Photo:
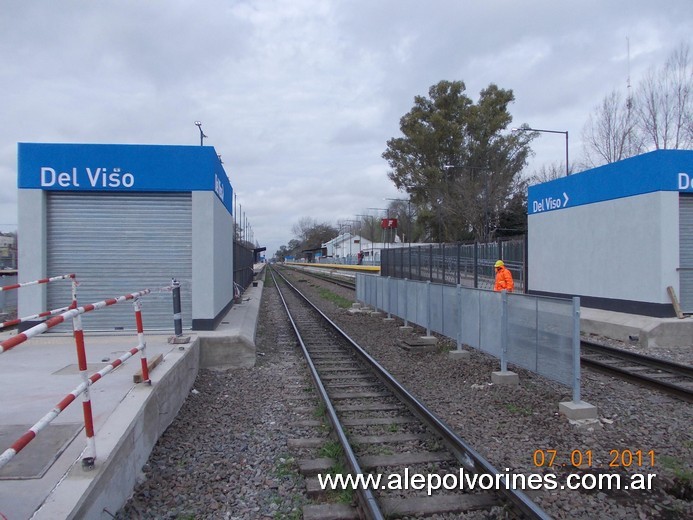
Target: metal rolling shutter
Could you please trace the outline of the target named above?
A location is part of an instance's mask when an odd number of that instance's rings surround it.
[[[88,304],[149,288],[154,289],[169,286],[173,277],[181,282],[182,318],[184,328],[191,328],[192,228],[192,201],[190,193],[99,193],[49,192],[47,199],[47,259],[48,275],[75,273],[78,281],[78,304]],[[128,301],[82,315],[84,330],[135,330],[133,304]],[[155,329],[172,331],[173,327],[171,292],[147,294],[142,300],[142,313],[145,332]],[[70,303],[69,282],[48,284],[47,296],[49,309],[60,308]]]
[[[679,238],[680,242],[679,281],[679,290],[680,294],[678,295],[683,312],[688,313],[693,313],[693,196],[681,194],[679,196]]]

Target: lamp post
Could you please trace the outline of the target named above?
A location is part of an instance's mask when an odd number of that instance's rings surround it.
[[[199,121],[195,121],[195,125],[198,127],[200,134],[200,146],[203,146],[203,139],[209,137],[205,135],[201,127],[201,124],[203,124]]]
[[[349,224],[350,231],[349,244],[349,258],[348,263],[351,264],[352,259],[352,255],[353,233],[353,228],[352,224]],[[348,219],[344,221],[346,222],[353,223],[360,223],[360,220]],[[361,248],[361,237],[359,234],[359,248]]]
[[[524,132],[529,131],[544,133],[565,134],[565,150],[566,172],[566,176],[570,175],[569,174],[569,162],[568,158],[569,144],[568,146],[569,138],[569,131],[560,131],[541,129],[530,128],[525,127],[513,128],[512,127],[511,132],[520,131]]]
[[[370,210],[380,211],[384,211],[386,215],[386,218],[390,219],[389,218],[389,209],[387,208],[366,208]],[[385,237],[384,237],[381,232],[381,236],[384,238],[383,243],[387,244],[387,242],[385,242]],[[389,232],[387,235],[387,239],[389,240]]]

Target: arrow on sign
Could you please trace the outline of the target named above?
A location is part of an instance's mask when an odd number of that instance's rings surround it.
[[[564,193],[563,191],[564,200],[563,207],[566,207],[569,200],[569,198],[565,191]]]

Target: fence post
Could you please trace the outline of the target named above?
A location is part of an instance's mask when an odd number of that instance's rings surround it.
[[[474,270],[473,274],[474,278],[474,288],[478,288],[478,243],[476,240],[474,243]]]
[[[73,334],[75,339],[78,362],[78,366],[82,380],[82,384],[86,386],[82,396],[83,413],[85,430],[87,443],[81,463],[84,470],[89,471],[94,469],[96,455],[94,433],[94,426],[89,387],[91,383],[89,379],[87,371],[88,369],[82,324],[81,315],[77,314],[73,319]]]
[[[580,382],[581,378],[580,351],[580,297],[573,297],[573,339],[572,337],[573,348],[573,402],[577,404],[581,402],[581,386]]]
[[[431,283],[429,280],[426,285],[427,290],[426,295],[426,307],[427,311],[426,316],[426,322],[427,336],[431,336],[431,329],[430,325],[431,321]]]
[[[143,321],[142,321],[140,297],[136,297],[133,302],[133,307],[134,307],[136,323],[139,348],[140,348],[140,356],[142,376],[142,382],[151,385],[151,382],[148,371],[148,366],[146,354],[146,343],[144,337]]]
[[[508,308],[507,310],[508,298],[507,291],[503,290],[501,293],[502,304],[501,313],[501,372],[507,372],[507,360],[508,338]]]
[[[457,315],[458,324],[457,331],[457,350],[462,350],[462,305],[462,286],[458,282],[457,287],[458,312]]]
[[[173,299],[173,312],[174,326],[175,336],[178,337],[182,336],[182,326],[181,307],[180,284],[175,278],[171,280],[173,289],[172,291]]]
[[[72,309],[76,309],[77,307],[77,287],[78,283],[77,282],[74,273],[71,277],[72,302],[69,308],[70,310]]]
[[[404,279],[405,285],[404,283],[405,295],[404,300],[405,308],[403,313],[404,321],[404,327],[408,327],[409,326],[408,321],[408,313],[409,291],[409,286],[408,279],[406,278]]]
[[[387,316],[388,320],[392,319],[391,313],[392,305],[391,301],[392,291],[392,279],[389,275],[386,279],[387,291],[387,309],[383,309],[387,311]]]

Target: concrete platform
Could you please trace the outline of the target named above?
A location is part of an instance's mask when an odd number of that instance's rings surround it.
[[[81,397],[77,399],[0,471],[0,519],[21,520],[32,518],[37,520],[111,518],[129,498],[141,470],[158,438],[172,422],[189,393],[201,367],[225,369],[235,366],[253,366],[255,358],[254,342],[262,290],[261,281],[244,292],[241,303],[233,305],[216,331],[200,333],[184,331],[192,337],[189,344],[169,344],[170,334],[150,335],[145,332],[148,360],[161,353],[163,360],[150,374],[151,385],[133,383],[133,376],[141,368],[138,354],[90,387],[95,431],[96,458],[94,470],[87,471],[82,468],[81,459],[85,444]],[[37,422],[81,382],[72,335],[52,333],[43,335],[0,355],[0,390],[3,394],[3,403],[0,409],[0,454],[10,447],[21,433]],[[85,338],[90,375],[137,345],[136,333],[99,334],[86,331]],[[0,337],[5,340],[9,333],[3,333]]]
[[[659,347],[666,347],[673,348],[693,345],[693,318],[687,317],[683,319],[673,318],[657,318],[581,307],[581,332],[588,334],[595,334],[627,342],[638,343],[642,348]]]

